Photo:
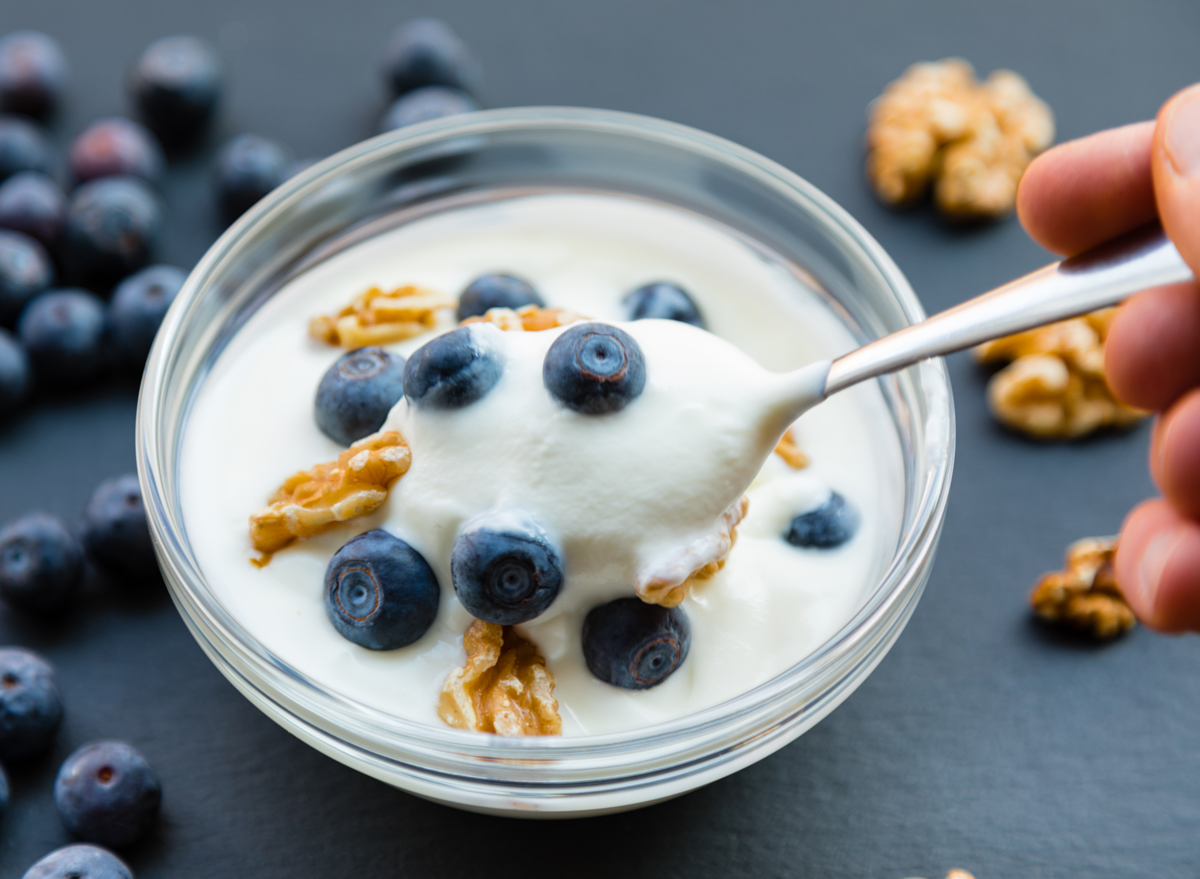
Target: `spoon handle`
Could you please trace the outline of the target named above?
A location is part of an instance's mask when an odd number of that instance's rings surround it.
[[[824,388],[825,397],[863,380],[898,370],[921,360],[971,347],[981,342],[1117,304],[1134,293],[1150,287],[1193,279],[1193,274],[1161,227],[1155,222],[1062,261],[1056,262],[893,334],[870,343],[831,362]]]

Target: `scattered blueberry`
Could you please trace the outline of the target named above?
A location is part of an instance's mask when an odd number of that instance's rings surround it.
[[[699,310],[687,292],[677,285],[669,282],[655,282],[641,287],[631,292],[623,301],[629,313],[629,320],[649,319],[653,318],[680,321],[703,329],[705,325]]]
[[[12,326],[23,309],[32,298],[49,287],[55,280],[54,267],[47,252],[37,241],[22,233],[0,229],[0,325]]]
[[[346,446],[379,430],[391,409],[403,396],[404,358],[377,347],[365,347],[348,353],[339,358],[324,375],[318,387],[315,400],[315,416],[318,427],[329,437]]]
[[[545,306],[544,300],[530,283],[521,278],[505,274],[493,273],[480,276],[470,283],[460,295],[457,312],[458,321],[474,316],[481,316],[492,308],[499,307],[515,309],[527,305]]]
[[[134,879],[130,868],[114,854],[100,847],[86,844],[73,844],[53,851],[30,867],[21,879]]]
[[[2,115],[0,119],[0,181],[22,171],[36,171],[48,174],[51,162],[49,143],[46,136],[39,127],[27,119],[18,116]]]
[[[78,387],[92,383],[105,364],[105,314],[103,302],[87,290],[69,288],[49,291],[35,298],[23,312],[18,324],[18,334],[28,355],[37,380],[61,387]]]
[[[636,597],[618,599],[592,609],[585,619],[582,632],[582,646],[587,667],[599,679],[618,687],[634,690],[647,689],[661,683],[686,660],[690,644],[690,625],[685,613],[678,607],[668,608],[644,602]]]
[[[18,648],[0,648],[0,759],[7,762],[25,759],[48,749],[61,722],[63,711],[62,698],[56,682],[53,668],[39,656],[29,651]]]
[[[471,50],[443,20],[422,18],[408,22],[394,32],[385,50],[383,69],[385,78],[396,96],[417,88],[432,85],[450,86],[469,92],[476,92],[483,76],[479,62]]]
[[[352,642],[372,650],[392,650],[414,643],[428,631],[437,615],[440,593],[436,577],[422,556],[407,543],[385,531],[377,529],[356,536],[343,545],[332,557],[325,574],[325,603],[328,616],[339,633]]]
[[[6,772],[0,766],[0,818],[2,818],[7,809],[10,793],[10,788]]]
[[[66,198],[62,190],[54,180],[45,174],[34,171],[23,171],[14,175],[0,185],[0,227],[24,233],[35,239],[44,247],[50,249],[56,246],[62,229],[66,207]]]
[[[4,420],[22,401],[28,392],[31,382],[31,371],[26,353],[14,336],[6,330],[0,328],[0,421]]]
[[[143,837],[153,825],[157,817],[161,801],[161,787],[157,775],[142,755],[128,744],[116,741],[100,741],[84,745],[69,756],[61,766],[54,787],[54,799],[57,810],[67,830],[80,839],[113,848],[125,847]]]
[[[145,362],[161,322],[188,275],[184,270],[168,265],[153,265],[139,271],[119,283],[114,291],[109,310],[109,329],[114,352],[121,361],[140,370]]]
[[[560,335],[550,347],[543,364],[544,384],[554,398],[569,408],[585,414],[602,414],[621,410],[642,393],[646,378],[645,361],[640,347],[634,339],[621,329],[607,324],[589,323],[571,327]]]
[[[102,286],[111,284],[150,263],[162,240],[164,225],[163,209],[153,190],[142,180],[131,177],[105,177],[82,185],[74,193],[69,204],[64,229],[64,255],[69,268],[85,281]]]
[[[50,614],[64,607],[78,590],[83,570],[83,552],[79,543],[57,518],[44,513],[30,513],[8,524],[0,532],[0,596],[14,607],[33,613]]]
[[[65,56],[58,42],[44,33],[29,31],[17,31],[0,38],[0,109],[39,117],[48,116],[58,104],[68,75],[68,68]]]
[[[161,176],[164,162],[161,148],[152,133],[140,124],[121,117],[114,117],[94,122],[71,143],[68,155],[69,172],[73,182],[79,184],[103,177],[114,176],[136,177],[154,183]]]
[[[84,551],[101,568],[111,574],[143,575],[156,569],[156,561],[138,480],[136,474],[128,474],[104,480],[93,492],[85,508],[80,536]]]
[[[140,117],[160,139],[173,146],[183,146],[195,140],[209,125],[219,98],[221,82],[219,61],[214,50],[201,40],[189,35],[160,38],[145,49],[130,74],[129,88]]]
[[[831,492],[830,496],[820,507],[796,516],[792,521],[784,537],[787,542],[796,547],[828,549],[840,546],[852,538],[859,527],[859,514],[838,492]]]
[[[503,370],[501,357],[472,325],[459,328],[435,338],[414,352],[405,365],[403,378],[404,394],[413,406],[432,409],[453,409],[465,407],[486,395],[498,382]]]
[[[222,212],[229,223],[235,220],[257,202],[287,179],[292,160],[288,152],[276,143],[252,134],[246,134],[234,138],[223,146],[217,156],[215,169],[217,193]]]
[[[521,514],[498,512],[478,517],[467,524],[454,546],[451,558],[452,580],[457,597],[469,613],[486,622],[504,625],[524,623],[542,614],[553,602],[561,590],[564,577],[562,561],[543,529],[536,523]]]
[[[417,88],[397,98],[387,110],[380,123],[379,133],[387,132],[425,121],[481,110],[478,102],[463,90],[448,86],[430,85]]]

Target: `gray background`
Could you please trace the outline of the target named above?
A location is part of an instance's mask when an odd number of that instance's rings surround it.
[[[1138,631],[1102,648],[1031,622],[1025,596],[1040,572],[1058,567],[1065,544],[1079,536],[1114,533],[1129,506],[1154,491],[1144,469],[1149,428],[1066,445],[1035,445],[996,428],[983,407],[984,376],[961,354],[951,359],[959,425],[957,466],[942,547],[926,595],[894,650],[846,704],[795,744],[737,775],[666,805],[608,818],[536,824],[481,817],[426,803],[345,769],[291,738],[243,700],[203,657],[163,593],[133,594],[96,580],[73,615],[42,628],[0,610],[0,642],[32,646],[57,663],[69,715],[52,754],[13,771],[13,803],[0,828],[0,876],[17,876],[36,858],[68,840],[53,811],[50,787],[60,759],[86,739],[119,736],[141,748],[162,776],[166,796],[161,830],[125,853],[140,877],[427,875],[452,876],[939,877],[956,865],[990,877],[1194,877],[1200,860],[1200,641]],[[376,65],[385,33],[417,13],[443,15],[477,49],[487,69],[487,105],[551,104],[605,107],[659,116],[732,138],[799,172],[850,210],[898,261],[930,312],[939,310],[1047,261],[1014,220],[971,230],[947,229],[926,209],[898,215],[879,206],[863,181],[861,143],[866,103],[913,61],[963,54],[983,73],[1004,65],[1023,73],[1057,113],[1060,140],[1152,116],[1169,94],[1200,77],[1200,4],[1193,2],[933,2],[753,3],[697,0],[447,0],[416,5],[376,2],[127,2],[3,0],[0,30],[35,26],[61,39],[74,67],[68,104],[53,128],[60,148],[92,118],[124,111],[122,72],[147,41],[171,33],[195,33],[222,46],[230,82],[218,136],[250,130],[281,140],[301,156],[325,156],[371,133],[385,98]],[[97,480],[133,468],[134,387],[117,381],[84,398],[41,401],[0,434],[0,521],[37,506],[74,519]],[[173,211],[166,260],[190,267],[215,236],[206,151],[173,165],[165,188]]]

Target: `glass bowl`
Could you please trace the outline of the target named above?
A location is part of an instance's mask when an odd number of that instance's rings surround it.
[[[138,406],[137,443],[139,475],[161,567],[172,598],[202,649],[239,691],[286,730],[340,762],[425,798],[478,811],[546,817],[605,813],[646,805],[692,790],[760,760],[805,732],[841,703],[871,672],[903,630],[927,581],[945,512],[954,448],[953,412],[948,377],[942,361],[927,362],[880,380],[904,457],[904,517],[891,562],[854,617],[815,652],[768,682],[711,709],[632,732],[599,736],[509,739],[409,722],[357,703],[301,675],[255,641],[213,595],[190,545],[179,496],[180,447],[192,402],[217,356],[245,320],[289,279],[345,248],[405,221],[463,203],[549,190],[590,190],[649,198],[708,216],[767,248],[804,277],[864,341],[924,319],[922,308],[902,274],[878,244],[838,205],[793,173],[738,145],[683,126],[627,114],[581,109],[521,108],[474,113],[415,125],[353,146],[294,177],[251,209],[222,236],[195,267],[162,325],[148,362]]]

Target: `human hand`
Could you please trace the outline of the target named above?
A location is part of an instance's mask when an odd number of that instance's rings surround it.
[[[1125,519],[1115,566],[1117,580],[1135,614],[1147,625],[1166,632],[1200,631],[1200,284],[1192,282],[1147,290],[1122,304],[1106,340],[1105,367],[1110,390],[1124,403],[1160,412],[1151,441],[1150,470],[1164,497],[1139,504]],[[1019,217],[1027,232],[1042,245],[1061,254],[1076,253],[1158,217],[1190,268],[1200,277],[1200,84],[1176,94],[1160,111],[1157,120],[1106,131],[1052,148],[1030,164],[1021,182],[1017,202]]]

